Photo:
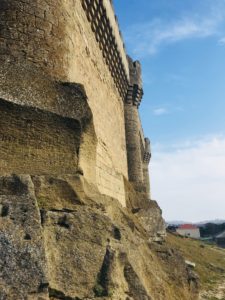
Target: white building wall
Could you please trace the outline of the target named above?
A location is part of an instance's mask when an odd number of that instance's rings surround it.
[[[190,238],[200,239],[200,233],[199,228],[193,229],[179,229],[179,228],[175,231],[179,234],[183,236],[192,237]]]

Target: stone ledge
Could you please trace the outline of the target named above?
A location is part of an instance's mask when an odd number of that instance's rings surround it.
[[[82,85],[75,83],[71,83],[55,81],[35,67],[28,64],[15,64],[5,63],[0,66],[0,98],[5,99],[5,100],[22,106],[36,108],[56,114],[60,116],[75,119],[79,121],[84,129],[87,123],[89,123],[92,118],[92,113],[88,104],[85,91]]]

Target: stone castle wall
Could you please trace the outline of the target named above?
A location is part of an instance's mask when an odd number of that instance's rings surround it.
[[[96,155],[96,181],[100,192],[116,198],[125,206],[125,194],[123,177],[128,178],[124,117],[124,107],[123,102],[127,89],[129,77],[129,68],[119,31],[111,4],[107,1],[61,1],[57,0],[47,1],[30,1],[2,0],[0,4],[0,18],[1,22],[0,33],[0,59],[5,62],[14,63],[31,64],[38,68],[42,69],[45,73],[58,80],[72,82],[78,82],[84,85],[93,115],[93,125],[97,136]],[[81,167],[87,179],[94,182],[95,178],[86,160],[81,158]],[[99,20],[99,26],[96,22],[92,20]]]
[[[150,190],[148,167],[151,154],[149,140],[145,139],[138,110],[143,94],[140,63],[132,61],[126,54],[112,5],[112,1],[106,0],[0,0],[0,244],[1,254],[0,299],[82,299],[111,298],[115,300],[130,297],[137,300],[157,298],[153,292],[161,290],[161,280],[156,279],[159,267],[158,258],[152,266],[152,252],[149,241],[162,241],[165,228],[158,205],[150,199]],[[165,266],[161,266],[162,274],[165,274]],[[170,283],[165,277],[165,281],[170,287]]]
[[[81,5],[81,1],[77,1],[69,19],[68,26],[71,36],[70,50],[71,58],[68,75],[70,81],[75,81],[84,84],[89,101],[89,104],[93,113],[93,117],[97,138],[98,138],[96,164],[97,170],[96,177],[99,190],[103,193],[119,199],[125,206],[125,192],[123,180],[123,176],[128,177],[124,120],[124,107],[121,89],[118,88],[109,66],[103,56],[103,52],[104,48],[101,49],[100,43],[96,40],[96,36],[93,31],[91,22],[87,24],[87,17],[86,12]],[[69,14],[71,11],[71,7],[69,4],[67,7]]]
[[[75,120],[67,118],[63,118],[54,114],[39,110],[35,110],[30,108],[26,108],[4,101],[0,101],[0,158],[1,174],[13,173],[22,174],[66,174],[73,173],[78,167],[78,151],[80,142],[81,134],[80,124]]]

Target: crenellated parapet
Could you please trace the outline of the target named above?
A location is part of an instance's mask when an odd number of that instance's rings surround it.
[[[143,95],[143,90],[139,88],[139,86],[135,84],[133,85],[129,85],[128,88],[126,99],[126,103],[129,104],[133,104],[131,105],[137,106],[137,109],[140,106]]]
[[[151,157],[151,149],[150,142],[149,138],[145,138],[145,146],[143,159],[143,163],[149,165]]]
[[[112,5],[112,1],[106,0],[82,0],[82,6],[86,13],[88,21],[90,22],[92,30],[102,52],[102,54],[113,78],[116,86],[122,98],[125,99],[127,93],[128,85],[130,77],[128,61],[127,62],[126,52],[124,44],[119,27]]]
[[[131,104],[137,107],[137,108],[140,106],[143,95],[143,91],[142,74],[141,65],[139,61],[132,62],[134,61],[128,56],[129,68],[130,79],[128,89],[126,98],[126,102],[127,104]]]

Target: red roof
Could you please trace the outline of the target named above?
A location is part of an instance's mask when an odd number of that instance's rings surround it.
[[[198,229],[198,227],[192,224],[183,224],[179,226],[179,229]]]

